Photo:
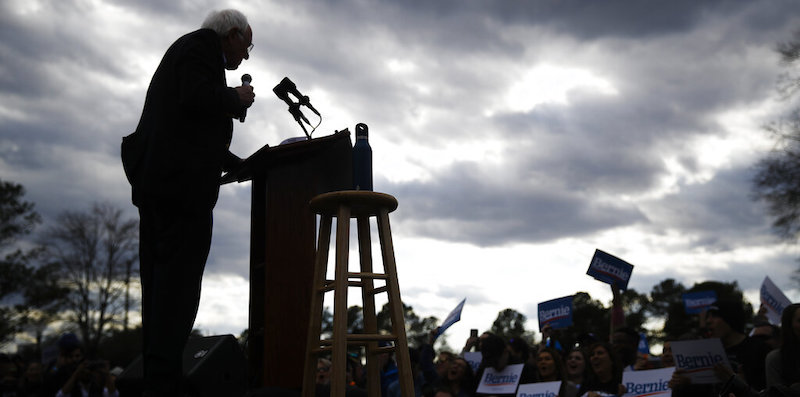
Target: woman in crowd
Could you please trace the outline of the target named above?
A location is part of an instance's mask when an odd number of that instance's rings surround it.
[[[567,356],[566,363],[566,379],[573,383],[578,389],[587,380],[589,372],[588,363],[589,359],[586,350],[576,346]]]
[[[551,347],[543,347],[537,355],[537,361],[536,365],[538,372],[540,382],[550,382],[561,381],[558,397],[573,397],[577,395],[577,387],[566,379],[566,371],[560,353],[555,349]]]
[[[453,356],[447,363],[447,371],[445,371],[443,377],[439,378],[437,384],[436,389],[442,389],[447,390],[451,393],[453,397],[469,397],[473,396],[476,387],[476,383],[473,372],[468,362],[462,358]]]
[[[593,397],[607,395],[619,396],[625,393],[625,389],[622,383],[622,367],[619,359],[613,348],[608,343],[598,342],[589,347],[590,355],[589,360],[592,373],[588,380],[582,383],[579,395],[587,394],[587,397]]]
[[[768,389],[777,389],[787,393],[800,393],[800,309],[800,304],[796,303],[788,306],[784,309],[781,319],[781,330],[782,343],[781,347],[770,352],[766,358],[766,381]]]

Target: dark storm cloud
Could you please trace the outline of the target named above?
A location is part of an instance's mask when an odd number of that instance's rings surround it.
[[[412,50],[424,46],[435,46],[443,58],[457,60],[459,55],[479,49],[485,53],[521,54],[524,50],[523,41],[535,41],[537,37],[507,39],[503,33],[517,27],[537,27],[539,31],[552,33],[590,42],[605,38],[646,40],[692,30],[708,22],[710,17],[725,19],[742,18],[743,27],[758,30],[769,30],[791,18],[791,10],[800,11],[800,5],[789,1],[780,1],[778,5],[744,1],[703,1],[637,2],[633,1],[589,2],[580,0],[564,1],[553,0],[512,2],[504,1],[400,1],[377,3],[332,0],[324,3],[320,2],[310,3],[303,8],[308,13],[329,15],[334,21],[345,21],[341,30],[344,35],[348,32],[368,33],[372,29],[403,37],[405,47]]]
[[[712,179],[704,183],[690,183],[682,184],[680,191],[644,205],[646,211],[654,221],[648,227],[658,233],[671,229],[680,230],[696,238],[687,249],[704,248],[713,251],[728,251],[740,248],[746,244],[768,244],[774,241],[769,232],[769,221],[765,214],[762,203],[753,201],[749,188],[752,175],[752,168],[722,170],[716,173]]]
[[[501,245],[516,242],[539,242],[555,240],[563,237],[588,235],[605,229],[647,221],[645,217],[635,206],[595,201],[589,197],[543,186],[525,186],[512,176],[491,173],[476,163],[457,163],[436,176],[434,183],[403,183],[392,186],[391,191],[395,192],[399,200],[403,200],[403,218],[404,226],[423,236],[450,241],[466,241],[479,246]]]
[[[771,47],[786,34],[800,3],[733,1],[696,2],[486,1],[417,1],[369,2],[334,0],[242,5],[255,30],[253,58],[242,66],[256,78],[258,98],[247,124],[235,126],[234,146],[246,139],[259,144],[236,152],[244,157],[266,142],[272,144],[300,132],[271,93],[267,75],[290,76],[306,94],[312,89],[326,94],[337,109],[356,119],[345,122],[367,121],[381,141],[432,150],[454,143],[502,143],[498,163],[484,158],[464,159],[435,168],[419,157],[409,160],[430,174],[428,180],[382,181],[380,186],[403,203],[393,221],[404,226],[397,232],[482,246],[548,242],[561,238],[588,236],[619,227],[644,226],[643,232],[661,235],[675,229],[693,235],[692,244],[675,249],[729,250],[738,246],[767,244],[765,222],[757,204],[747,199],[748,179],[742,165],[712,177],[707,183],[681,184],[675,193],[660,199],[622,201],[620,197],[647,194],[669,173],[665,159],[677,159],[688,172],[701,171],[701,162],[691,145],[697,137],[725,137],[728,133],[718,120],[719,112],[758,105],[771,96],[776,60]],[[134,129],[154,66],[133,62],[150,56],[156,61],[176,37],[197,27],[216,2],[113,1],[120,11],[144,22],[118,27],[98,26],[97,15],[85,21],[79,16],[90,11],[93,3],[44,2],[40,14],[22,15],[8,2],[0,3],[0,34],[7,39],[0,43],[0,161],[19,176],[39,208],[49,212],[85,208],[87,202],[112,196],[135,216],[125,179],[100,185],[81,163],[93,154],[108,158],[103,170],[119,168],[119,139]],[[580,67],[589,70],[618,90],[613,96],[580,87],[567,93],[567,104],[542,103],[527,110],[506,110],[505,93],[528,69],[549,61],[556,67]],[[209,271],[247,275],[249,190],[224,187],[215,216],[215,233]],[[411,65],[408,74],[389,72],[390,60]],[[465,286],[433,292],[455,297]],[[324,125],[317,137],[347,125]],[[68,167],[56,153],[74,155]],[[391,170],[376,170],[376,179]]]
[[[43,12],[25,14],[11,8],[12,2],[3,2],[0,6],[0,33],[4,38],[13,37],[13,40],[3,40],[0,45],[0,89],[4,95],[31,97],[45,97],[53,94],[54,90],[65,89],[62,73],[73,79],[73,84],[77,86],[88,83],[79,73],[89,70],[127,78],[125,66],[109,54],[117,49],[107,47],[103,33],[94,26],[83,26],[73,23],[71,18],[80,19],[82,14],[90,11],[87,5],[77,5],[70,2],[52,1]],[[59,23],[48,23],[47,18],[59,19]]]

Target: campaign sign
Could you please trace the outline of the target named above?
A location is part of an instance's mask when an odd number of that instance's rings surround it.
[[[616,284],[622,291],[626,290],[634,266],[628,263],[623,260],[598,249],[597,249],[591,261],[590,266],[586,273],[598,280],[610,284]]]
[[[622,384],[626,387],[626,392],[623,397],[667,396],[671,396],[672,392],[668,385],[675,369],[673,367],[649,370],[633,371],[627,371],[623,372]]]
[[[544,302],[538,304],[538,313],[539,329],[541,330],[545,325],[550,324],[553,329],[557,329],[569,327],[573,324],[572,318],[573,308],[573,296],[568,296]]]
[[[713,368],[718,363],[730,368],[731,366],[726,355],[720,339],[716,338],[704,339],[684,341],[675,341],[671,342],[671,346],[674,360],[677,369],[683,370],[685,375],[689,377],[693,384],[712,384],[721,382],[715,375]]]
[[[650,349],[649,344],[646,333],[642,332],[641,332],[639,337],[638,352],[646,355],[650,355]]]
[[[681,294],[684,302],[685,310],[686,314],[698,314],[713,304],[718,299],[715,291],[712,290],[708,291],[701,291]]]
[[[780,325],[782,312],[785,307],[791,304],[791,302],[775,284],[771,280],[769,277],[765,277],[760,290],[760,300],[762,305],[767,308],[767,314],[768,318],[771,323]]]
[[[455,323],[460,321],[461,313],[466,300],[465,297],[449,314],[440,327],[438,332],[437,337],[445,332],[446,328],[447,329]]]
[[[482,352],[462,352],[462,356],[467,363],[469,364],[472,369],[473,373],[477,373],[477,371],[482,361]]]
[[[551,382],[545,382],[526,384],[519,385],[517,393],[517,397],[558,397],[559,390],[561,385],[561,381],[555,381]]]
[[[502,394],[515,394],[519,383],[524,364],[516,364],[508,366],[501,371],[497,371],[491,367],[485,368],[476,393],[497,395]]]

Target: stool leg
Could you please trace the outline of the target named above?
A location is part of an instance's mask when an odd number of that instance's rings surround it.
[[[314,278],[312,286],[312,292],[309,327],[307,335],[306,350],[302,393],[303,397],[314,397],[316,390],[317,356],[314,351],[320,347],[321,322],[323,311],[324,292],[323,290],[326,278],[328,256],[331,232],[331,225],[332,221],[330,216],[322,215],[320,221],[320,226],[317,251],[314,267]]]
[[[395,259],[389,221],[388,210],[382,208],[377,216],[378,230],[384,267],[387,278],[387,289],[393,332],[396,336],[395,353],[397,360],[402,397],[414,397],[415,393],[413,385],[413,378],[411,370],[409,349],[406,337],[402,302],[400,298]]]
[[[375,302],[374,285],[372,278],[367,277],[362,279],[363,317],[365,334],[378,334]],[[369,216],[357,217],[358,237],[361,268],[361,272],[366,273],[373,273]],[[367,391],[369,397],[380,397],[381,392],[380,375],[380,369],[378,366],[376,354],[377,342],[366,342],[366,367]]]
[[[346,205],[340,205],[337,216],[336,256],[334,290],[333,342],[332,349],[331,397],[344,397],[346,385],[347,324],[347,299],[350,220],[350,208]]]

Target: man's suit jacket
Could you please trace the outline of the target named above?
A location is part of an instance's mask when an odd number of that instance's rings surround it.
[[[132,198],[135,205],[140,206],[146,200],[157,200],[189,209],[206,210],[213,208],[217,200],[221,173],[235,166],[240,160],[229,151],[233,126],[232,117],[239,117],[244,109],[234,88],[228,87],[225,80],[224,60],[220,38],[212,29],[200,29],[178,39],[166,52],[151,81],[140,120],[135,132],[123,140],[122,154],[124,167],[133,188]]]

